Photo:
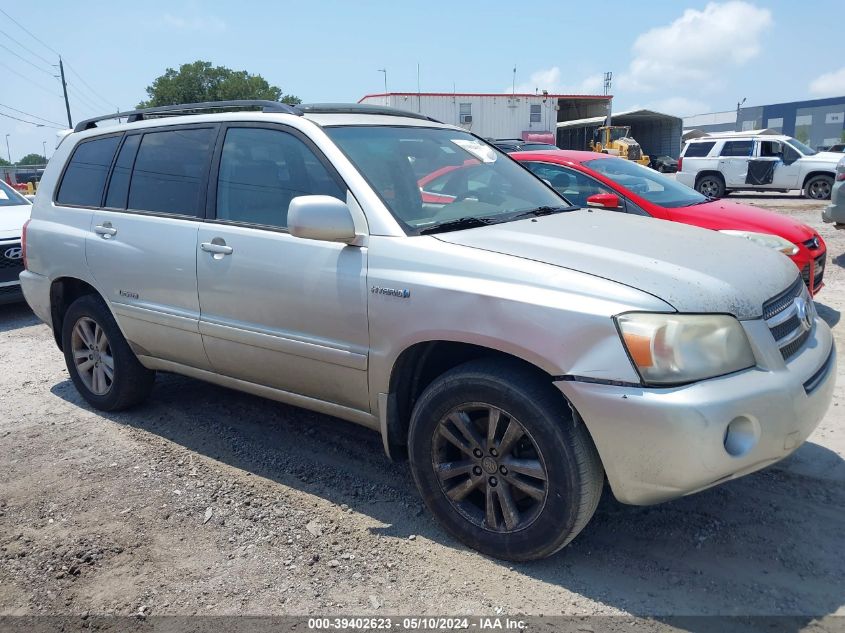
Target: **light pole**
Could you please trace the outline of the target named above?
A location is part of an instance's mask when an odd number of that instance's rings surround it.
[[[43,153],[43,155],[45,159],[45,161],[47,160],[46,151],[46,141],[42,141]]]
[[[5,134],[5,138],[7,147],[8,160],[11,166],[12,163],[10,150],[9,145],[9,138],[10,134],[6,133],[8,134]]]
[[[385,69],[378,69],[378,72],[384,73],[384,90],[385,96],[388,92],[387,77],[387,70]]]
[[[745,103],[746,99],[744,96],[742,100],[737,103],[736,114],[736,131],[741,131],[740,126],[740,112],[741,106]]]

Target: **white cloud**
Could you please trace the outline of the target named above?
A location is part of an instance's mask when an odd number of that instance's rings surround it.
[[[822,74],[818,77],[810,82],[809,89],[812,94],[820,96],[837,96],[845,94],[845,67],[838,70]]]
[[[603,78],[601,74],[589,76],[579,82],[571,83],[562,81],[560,68],[556,66],[550,68],[538,70],[532,73],[527,81],[518,83],[514,90],[519,93],[530,93],[546,91],[558,94],[595,94],[601,92],[603,87]],[[508,86],[503,92],[511,92],[514,86]]]
[[[743,1],[729,1],[722,3],[711,2],[702,10],[688,9],[668,26],[657,27],[638,36],[633,45],[634,56],[627,71],[620,76],[618,86],[623,90],[652,91],[673,87],[679,84],[697,84],[706,87],[719,83],[721,75],[759,55],[761,35],[772,25],[771,12]]]
[[[198,15],[190,17],[182,17],[166,12],[162,18],[162,24],[169,28],[187,31],[197,31],[211,33],[218,33],[226,30],[226,23],[220,18],[213,16],[206,16]]]

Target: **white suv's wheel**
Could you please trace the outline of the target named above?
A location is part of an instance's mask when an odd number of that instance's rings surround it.
[[[809,198],[817,200],[826,200],[830,199],[834,180],[831,176],[819,175],[808,180],[805,186],[805,195]]]
[[[695,189],[704,196],[715,199],[723,196],[725,192],[725,184],[723,180],[720,176],[710,175],[705,175],[696,181]]]

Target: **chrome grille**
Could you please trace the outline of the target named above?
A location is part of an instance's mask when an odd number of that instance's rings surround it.
[[[826,263],[826,251],[814,260],[814,275],[813,286],[814,292],[822,284]]]
[[[815,316],[815,308],[804,284],[803,279],[799,277],[788,289],[765,303],[763,307],[763,317],[766,322],[783,358],[787,360],[798,352],[803,346],[811,335]],[[802,319],[802,309],[806,316]]]

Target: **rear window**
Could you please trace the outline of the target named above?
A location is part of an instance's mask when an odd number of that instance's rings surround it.
[[[689,143],[684,154],[684,158],[693,157],[704,157],[708,155],[710,151],[714,146],[716,142],[700,142],[696,143]]]
[[[121,137],[117,135],[83,142],[76,147],[63,177],[56,199],[58,204],[64,204],[99,207],[102,199],[106,178],[113,158]]]
[[[753,144],[751,140],[744,140],[740,141],[726,141],[721,151],[720,155],[724,157],[750,157],[752,153],[752,148]]]
[[[129,187],[128,209],[195,216],[199,214],[201,198],[214,136],[213,128],[177,129],[144,134],[137,153]]]

